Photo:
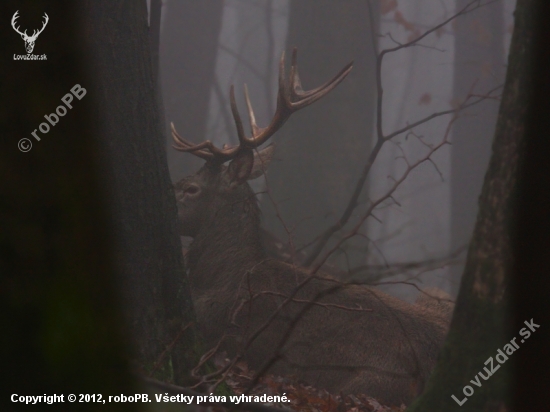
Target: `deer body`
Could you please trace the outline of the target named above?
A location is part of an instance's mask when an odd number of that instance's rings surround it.
[[[301,380],[336,393],[365,393],[391,404],[407,403],[422,391],[425,382],[434,366],[447,329],[448,324],[421,305],[412,305],[368,287],[343,284],[323,273],[310,274],[307,270],[267,257],[261,244],[260,229],[260,213],[254,194],[245,180],[257,177],[266,169],[271,156],[272,146],[255,154],[247,149],[232,95],[232,107],[239,132],[240,148],[212,149],[208,142],[195,146],[181,138],[173,128],[173,133],[180,150],[193,152],[207,159],[205,166],[194,175],[183,179],[175,185],[181,235],[194,237],[187,256],[192,295],[199,325],[208,346],[213,347],[222,341],[221,347],[232,356],[241,354],[252,369],[259,371],[269,362],[273,373],[295,376]],[[290,105],[284,100],[293,96],[299,100],[300,92],[310,100],[311,94],[288,86],[281,75],[278,105]],[[254,138],[269,130],[257,128],[247,97]],[[294,54],[291,74],[295,73],[291,82],[299,87]],[[335,87],[334,80],[316,91]],[[232,149],[232,161],[227,167],[224,163]],[[216,151],[223,154],[216,160]]]

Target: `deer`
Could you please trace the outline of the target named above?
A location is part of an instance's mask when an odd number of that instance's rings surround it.
[[[446,292],[436,287],[430,287],[423,290],[417,298],[414,305],[419,305],[434,313],[434,315],[441,318],[446,323],[450,323],[455,306],[455,304],[450,295]]]
[[[249,137],[245,132],[235,99],[234,86],[230,87],[230,103],[239,141],[239,145],[218,147],[208,140],[196,144],[181,136],[171,123],[173,147],[179,151],[193,154],[204,160],[204,165],[193,175],[183,178],[174,185],[178,214],[179,235],[193,238],[186,256],[190,286],[199,329],[208,348],[223,349],[229,355],[246,361],[252,370],[293,376],[300,380],[335,393],[364,393],[391,405],[407,404],[420,393],[435,364],[448,328],[446,321],[423,306],[407,303],[371,287],[341,281],[323,272],[315,272],[268,256],[261,243],[261,214],[255,194],[247,182],[264,174],[273,156],[273,145],[260,149],[283,125],[293,113],[321,99],[342,82],[351,71],[353,63],[347,65],[328,82],[312,90],[303,90],[298,72],[297,52],[293,49],[288,81],[285,72],[285,54],[280,59],[276,111],[267,127],[258,127],[246,85],[244,91],[251,131]]]

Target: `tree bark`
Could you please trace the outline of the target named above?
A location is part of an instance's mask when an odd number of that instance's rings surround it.
[[[168,172],[165,145],[164,126],[157,99],[157,83],[151,60],[146,3],[127,0],[120,2],[90,0],[83,2],[83,14],[86,45],[89,52],[88,66],[96,81],[90,94],[95,104],[94,119],[101,133],[101,149],[106,161],[103,165],[103,178],[110,183],[114,221],[117,237],[116,249],[118,262],[122,275],[120,284],[123,290],[125,299],[124,305],[136,345],[139,364],[148,372],[155,370],[159,378],[168,379],[172,378],[179,384],[185,383],[189,370],[195,366],[200,353],[197,336],[193,325],[194,316],[187,278],[184,274],[180,240],[175,231],[177,215],[174,195]],[[157,365],[166,349],[169,356],[163,356],[162,365]]]
[[[492,138],[494,134],[498,111],[498,101],[488,100],[481,104],[464,111],[453,126],[451,157],[451,250],[455,251],[467,245],[471,238],[478,209],[478,200],[483,182],[483,177],[490,159]],[[454,96],[454,100],[458,102],[463,101],[470,92],[482,94],[503,83],[505,62],[504,47],[503,1],[496,1],[482,7],[455,20]],[[465,265],[452,265],[451,270],[451,294],[456,297]],[[462,10],[471,0],[457,0],[455,10]]]
[[[153,69],[153,76],[156,81],[158,81],[159,67],[159,54],[160,42],[162,10],[163,5],[161,0],[150,0],[149,23],[149,36],[151,44],[151,58]]]
[[[545,355],[550,341],[550,278],[550,254],[548,250],[550,243],[550,161],[550,140],[547,135],[550,128],[550,79],[548,75],[550,71],[550,33],[548,29],[547,19],[550,14],[550,2],[543,0],[530,1],[535,12],[530,15],[536,17],[531,24],[534,35],[535,54],[532,65],[532,84],[535,88],[529,105],[528,120],[526,127],[526,152],[520,177],[520,185],[518,199],[518,219],[515,234],[514,245],[517,256],[514,269],[513,287],[516,302],[515,330],[525,327],[524,321],[533,318],[536,323],[541,325],[534,336],[514,358],[515,370],[515,395],[514,404],[511,410],[520,410],[528,405],[529,410],[540,411],[548,409],[548,389],[550,385],[550,357]]]
[[[491,371],[490,364],[484,364],[491,357],[497,366],[496,354],[520,331],[511,329],[510,315],[512,276],[516,255],[512,245],[517,223],[518,177],[524,161],[526,127],[530,117],[532,91],[536,85],[533,81],[533,57],[535,42],[533,27],[537,27],[537,16],[541,16],[540,3],[535,0],[518,0],[515,16],[515,27],[511,45],[506,79],[492,149],[492,154],[479,201],[479,211],[472,239],[468,252],[465,269],[448,338],[440,356],[440,360],[427,386],[427,391],[407,410],[412,411],[443,410],[448,411],[493,411],[510,410],[510,393],[512,360],[505,363],[486,381],[481,378],[479,388],[471,383],[480,372],[487,376],[486,366]],[[518,342],[521,351],[526,351],[528,343]],[[472,392],[465,386],[470,386],[474,392],[470,397],[465,394]],[[537,319],[533,313],[535,324]]]
[[[42,0],[27,2],[9,0],[1,3],[0,14],[10,18],[17,9],[26,24],[40,26],[45,11],[51,20],[37,40],[33,54],[48,56],[46,61],[14,61],[11,56],[25,54],[21,37],[7,24],[0,25],[5,61],[0,67],[1,110],[0,119],[0,258],[0,350],[4,375],[0,410],[47,409],[61,411],[89,410],[120,411],[141,410],[141,405],[126,403],[91,403],[69,402],[68,394],[130,394],[142,391],[133,384],[127,359],[128,342],[119,305],[115,281],[118,274],[112,249],[114,243],[106,206],[104,183],[99,174],[98,130],[90,114],[93,107],[90,91],[93,79],[87,75],[83,56],[84,48],[79,33],[81,20],[74,3],[58,3]],[[77,84],[89,91],[79,101],[75,96],[70,110],[53,126],[43,117],[55,112],[63,97]],[[12,402],[8,394],[29,395],[64,395],[64,401],[49,405],[44,402],[33,406]],[[28,139],[32,146],[26,154],[17,149],[19,139]],[[47,133],[38,132],[38,141],[30,134],[44,122],[51,127]]]

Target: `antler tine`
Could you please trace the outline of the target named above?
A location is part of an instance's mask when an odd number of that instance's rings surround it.
[[[247,139],[245,135],[244,129],[240,115],[238,109],[235,98],[234,87],[235,86],[231,85],[230,90],[230,102],[232,113],[237,130],[238,139],[241,145],[246,143]]]
[[[213,161],[218,163],[222,163],[233,158],[240,149],[240,146],[230,147],[225,147],[222,149],[215,147],[211,141],[207,140],[196,145],[185,139],[179,135],[172,123],[172,136],[176,144],[172,146],[177,150],[184,152],[188,152],[209,161]]]
[[[236,125],[239,142],[239,146],[229,147],[225,146],[221,149],[217,148],[208,140],[196,145],[179,136],[172,123],[172,135],[176,144],[174,148],[180,151],[189,152],[208,161],[220,163],[233,159],[240,152],[253,149],[265,143],[288,119],[292,113],[315,102],[327,94],[333,89],[348,75],[352,68],[353,62],[348,64],[333,78],[318,88],[308,91],[302,89],[297,66],[297,49],[294,47],[288,83],[285,77],[285,55],[283,51],[279,64],[277,106],[276,111],[269,125],[263,129],[257,125],[246,83],[244,91],[252,133],[250,138],[246,137],[241,117],[238,110],[235,97],[234,86],[230,87],[230,102],[232,114]]]
[[[185,148],[194,146],[194,144],[188,140],[179,135],[172,121],[170,124],[172,137],[175,143],[182,148]]]
[[[262,129],[257,125],[254,112],[250,100],[247,86],[245,83],[244,88],[245,100],[247,105],[252,135],[255,136],[259,133],[261,133]]]
[[[240,141],[244,142],[249,147],[257,147],[267,141],[288,119],[292,113],[315,102],[323,97],[338,85],[348,75],[352,68],[353,62],[345,66],[337,75],[321,86],[309,91],[303,91],[298,73],[297,60],[297,47],[293,51],[290,72],[290,77],[288,81],[285,78],[285,53],[282,54],[279,66],[279,88],[277,100],[277,109],[270,124],[265,128],[258,128],[258,132],[253,134],[252,138],[246,138],[244,135]]]
[[[200,145],[195,145],[189,141],[179,135],[173,123],[171,121],[171,131],[172,137],[175,143],[172,147],[176,150],[184,152],[188,152],[197,156],[205,160],[209,160],[213,158],[213,154],[204,150],[201,150]]]
[[[286,84],[285,71],[285,53],[283,50],[279,64],[278,88],[277,105],[277,109],[280,106],[287,106],[282,104],[290,100],[290,92]]]
[[[49,21],[49,17],[46,12],[45,14],[44,12],[45,22],[44,20],[42,28],[38,31],[37,35],[41,33],[45,28]]]
[[[298,97],[294,90],[297,90],[303,92],[298,72],[297,59],[297,49],[298,48],[294,47],[292,52],[290,72],[289,75],[290,80],[289,83],[289,93],[292,99]]]
[[[37,29],[33,30],[33,35],[30,37],[35,38],[36,38],[45,28],[49,20],[48,14],[44,13],[45,20],[41,29]]]
[[[19,26],[16,27],[16,21],[19,17],[18,13],[18,9],[14,14],[11,22],[13,27],[15,31],[21,35],[25,35],[26,37],[26,29],[23,33],[19,30]]]
[[[242,130],[242,123],[232,94],[231,105],[237,128],[240,142],[248,147],[253,148],[257,147],[266,142],[286,121],[291,113],[287,110],[292,108],[289,88],[286,81],[285,74],[285,53],[283,50],[279,64],[277,106],[277,110],[269,126],[262,128],[257,126],[247,90],[245,84],[245,96],[249,112],[253,134],[251,138],[247,138],[245,135],[240,133],[238,129]]]
[[[292,86],[290,92],[292,100],[296,99],[296,101],[290,103],[293,110],[298,110],[309,105],[322,98],[337,86],[341,82],[342,82],[352,69],[353,65],[353,61],[348,64],[335,76],[324,84],[314,89],[307,91],[302,90],[301,81],[298,73],[297,60],[297,49],[294,48],[292,57],[291,76],[290,82]]]

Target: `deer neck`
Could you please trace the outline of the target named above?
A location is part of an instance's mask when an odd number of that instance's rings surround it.
[[[191,281],[194,288],[209,288],[216,279],[226,282],[232,282],[232,275],[239,276],[245,271],[265,258],[265,252],[262,246],[260,236],[260,212],[253,194],[249,201],[241,201],[223,202],[221,206],[212,205],[212,209],[192,243],[189,250],[187,262],[189,268]]]

